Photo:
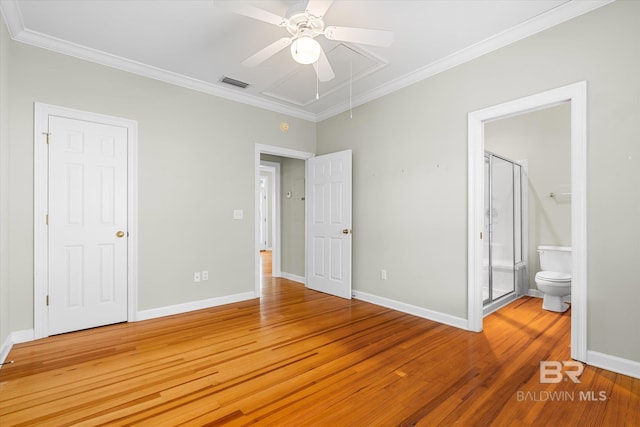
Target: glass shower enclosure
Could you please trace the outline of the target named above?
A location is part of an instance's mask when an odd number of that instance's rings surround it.
[[[522,213],[522,166],[513,161],[489,152],[485,152],[484,174],[485,178],[484,206],[485,210],[485,221],[484,228],[485,238],[483,262],[484,271],[483,292],[483,302],[485,314],[494,310],[514,300],[517,296],[517,269],[523,264],[522,237],[523,230]]]

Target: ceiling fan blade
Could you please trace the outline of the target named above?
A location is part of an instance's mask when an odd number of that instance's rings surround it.
[[[242,65],[249,67],[254,67],[256,66],[285,48],[291,44],[292,40],[293,39],[285,37],[280,39],[264,48],[242,62]]]
[[[223,4],[223,7],[232,12],[241,15],[272,24],[281,27],[285,27],[288,23],[288,19],[267,11],[254,6],[234,1],[227,1],[219,4]]]
[[[333,0],[308,0],[307,7],[306,5],[306,10],[309,14],[314,16],[318,18],[322,18],[333,2]]]
[[[365,29],[361,28],[328,26],[323,33],[327,39],[339,41],[343,41],[369,45],[386,47],[391,45],[394,39],[394,35],[393,31],[381,30]]]
[[[319,80],[323,82],[329,81],[336,77],[329,62],[323,50],[321,49],[319,58],[317,62],[313,64],[315,70]]]

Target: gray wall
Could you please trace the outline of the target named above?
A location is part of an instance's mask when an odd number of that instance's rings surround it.
[[[523,249],[528,251],[529,287],[535,288],[534,276],[540,269],[539,257],[536,251],[538,245],[552,245],[571,246],[571,197],[550,198],[549,193],[571,192],[571,134],[570,121],[571,105],[567,103],[554,107],[487,123],[485,127],[485,149],[513,160],[528,160],[528,248]]]
[[[287,273],[302,277],[305,277],[305,204],[303,199],[305,188],[305,161],[303,160],[263,154],[260,159],[281,164],[281,192],[280,196],[281,222],[281,269],[283,273]],[[291,192],[292,196],[289,200],[286,196],[287,192]]]
[[[31,329],[33,322],[33,102],[40,102],[137,120],[139,129],[139,309],[144,310],[255,290],[252,266],[254,259],[254,147],[256,143],[279,146],[311,152],[315,152],[315,124],[310,122],[226,100],[12,41],[9,45],[9,137],[10,153],[8,214],[11,233],[9,237],[10,262],[9,281],[11,331]],[[192,282],[193,271],[209,270],[210,280],[196,284]],[[244,220],[232,220],[233,209],[244,209]],[[278,129],[281,121],[290,123],[289,133],[284,134]]]
[[[320,154],[352,147],[354,156],[354,230],[353,281],[355,289],[449,314],[466,318],[467,307],[467,116],[469,112],[583,80],[588,80],[588,308],[588,349],[640,362],[640,340],[638,336],[640,289],[637,278],[640,202],[638,195],[640,147],[640,57],[637,53],[637,42],[640,38],[640,1],[618,1],[355,109],[351,120],[347,112],[318,124],[318,150]],[[388,269],[388,281],[380,281],[379,268]]]
[[[281,263],[282,272],[304,277],[305,271],[305,161],[299,159],[283,158],[281,171],[282,177],[281,186],[282,194],[281,198],[282,210],[282,256]],[[291,192],[291,198],[286,197],[287,192]]]
[[[9,149],[8,126],[9,115],[8,108],[8,83],[9,43],[10,39],[3,21],[0,25],[0,346],[4,343],[11,331],[9,323],[10,316],[9,309],[10,305],[9,294],[9,251],[8,203],[9,189]]]
[[[133,119],[139,121],[140,210],[140,309],[146,309],[253,290],[253,257],[254,143],[276,145],[303,151],[325,153],[352,147],[354,155],[354,237],[353,276],[355,289],[460,317],[467,314],[467,113],[479,109],[582,80],[588,80],[588,349],[640,362],[640,344],[636,329],[640,315],[635,306],[640,299],[637,275],[640,204],[636,182],[640,182],[640,120],[640,62],[636,46],[640,36],[640,2],[619,1],[355,109],[351,121],[346,113],[316,125],[287,116],[291,129],[284,135],[277,128],[283,116],[14,42],[7,42],[2,22],[0,105],[10,107],[11,115],[1,112],[0,148],[9,153],[9,161],[3,159],[1,180],[8,171],[9,189],[0,189],[1,210],[8,219],[0,230],[11,230],[0,247],[10,250],[0,260],[11,267],[5,280],[0,274],[0,290],[10,301],[0,303],[0,320],[9,316],[9,327],[0,326],[0,339],[8,332],[33,328],[33,101],[37,101]],[[211,281],[196,285],[191,282],[193,270],[210,270]],[[232,209],[245,209],[244,221],[231,221]],[[380,281],[379,269],[388,269],[388,280]]]

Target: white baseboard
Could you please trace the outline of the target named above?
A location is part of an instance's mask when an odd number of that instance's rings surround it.
[[[197,310],[204,309],[227,304],[258,298],[255,292],[246,292],[244,293],[236,294],[202,300],[146,310],[138,311],[136,320],[139,321],[172,315],[184,313]]]
[[[4,363],[14,344],[26,342],[34,340],[35,335],[33,328],[28,330],[24,330],[12,332],[5,340],[0,348],[0,363]]]
[[[640,362],[630,360],[594,351],[587,351],[587,364],[621,374],[640,379]]]
[[[14,343],[13,342],[11,338],[11,333],[5,340],[0,348],[0,363],[4,363],[8,355],[11,350]]]
[[[355,290],[353,292],[353,297],[360,300],[385,307],[389,308],[409,314],[424,318],[462,329],[468,330],[468,320],[462,318],[431,310],[424,308],[401,302]]]
[[[543,293],[537,289],[532,289],[531,287],[528,291],[527,295],[532,297],[543,298]]]
[[[285,272],[281,272],[281,277],[286,278],[286,279],[301,283],[306,285],[306,280],[304,277]]]
[[[539,298],[543,298],[544,294],[540,291],[537,289],[528,289],[528,291],[527,295],[533,297]],[[567,296],[563,297],[563,301],[570,303],[571,303],[571,294]]]

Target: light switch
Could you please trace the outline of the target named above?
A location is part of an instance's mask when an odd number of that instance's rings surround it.
[[[234,210],[233,215],[233,219],[238,220],[243,219],[243,210],[239,209],[238,210]]]

